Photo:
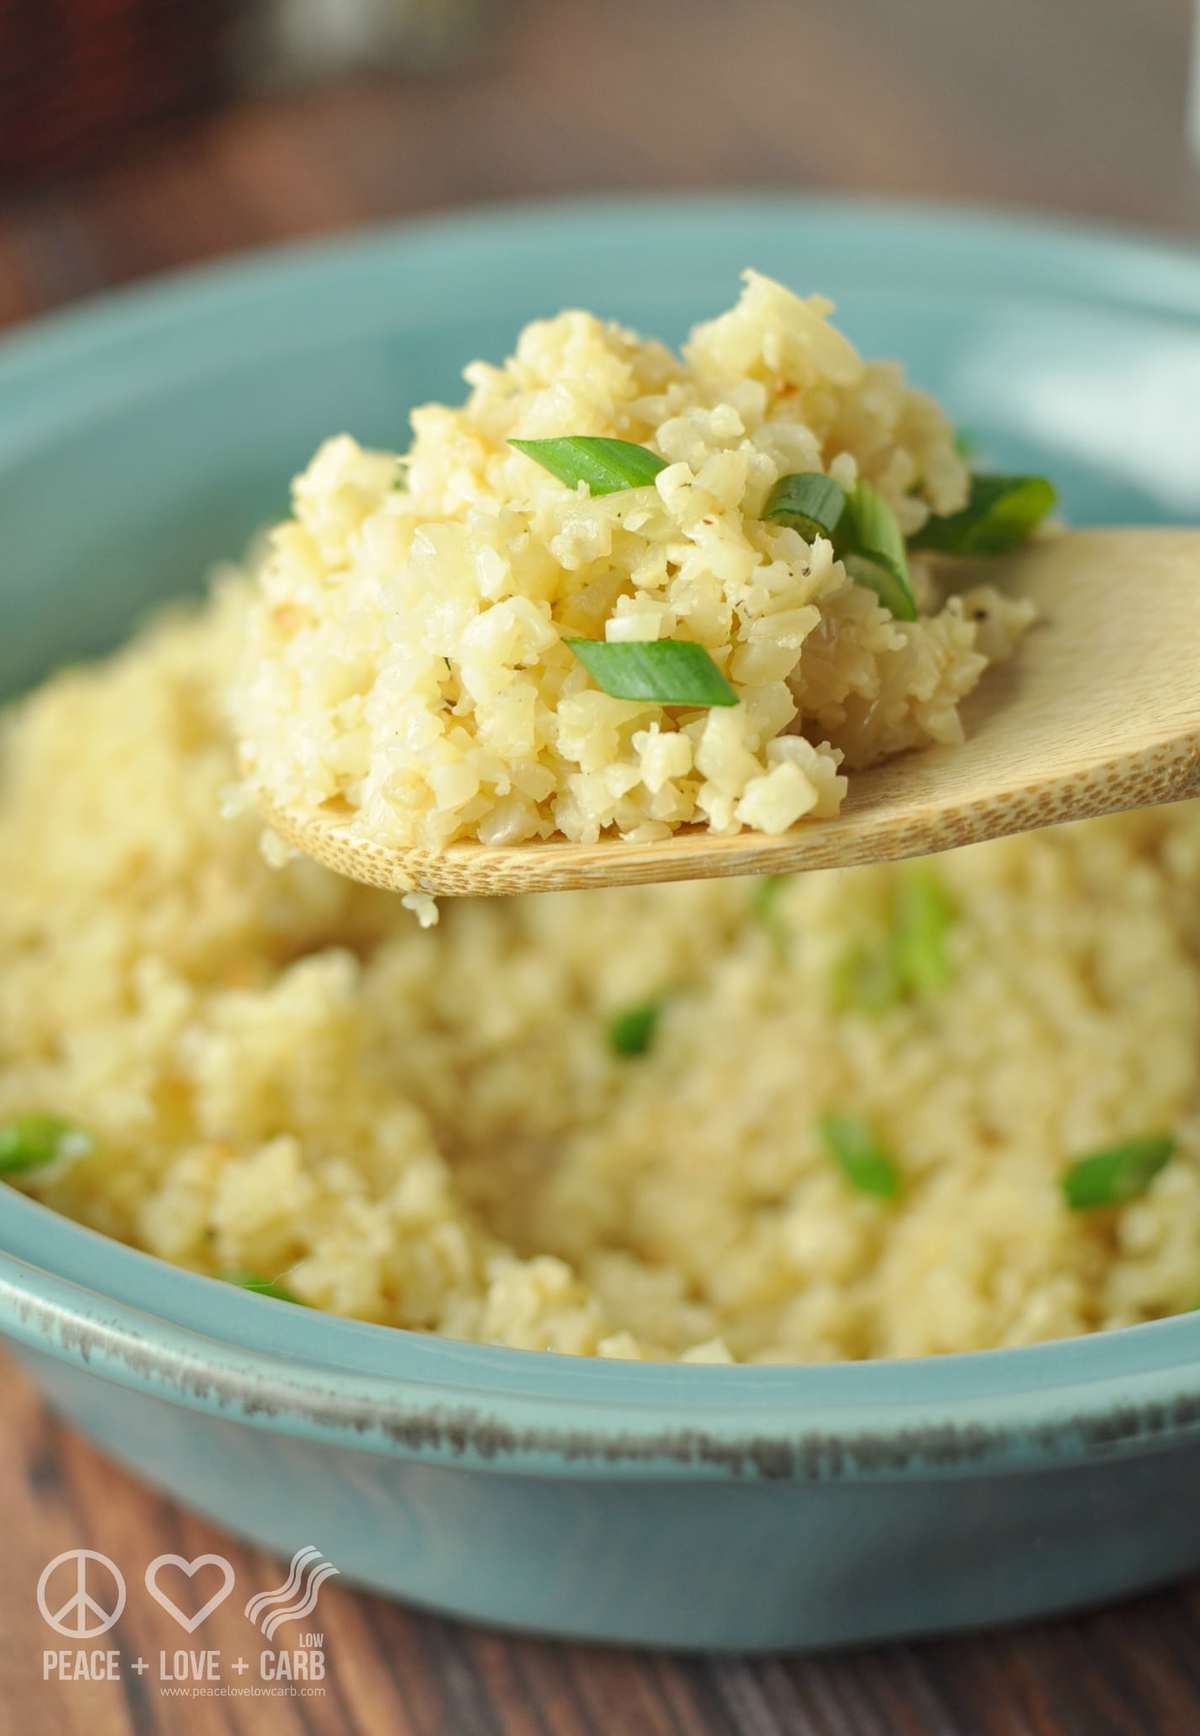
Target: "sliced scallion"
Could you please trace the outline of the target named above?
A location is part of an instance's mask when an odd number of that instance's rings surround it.
[[[0,1175],[18,1174],[71,1163],[92,1153],[96,1144],[94,1136],[85,1128],[54,1114],[31,1112],[0,1122]]]
[[[773,926],[778,918],[777,906],[779,897],[785,884],[785,876],[764,875],[757,880],[751,899],[751,912],[755,919],[766,926]]]
[[[884,940],[877,943],[864,942],[851,947],[838,959],[833,978],[833,998],[836,1009],[870,1016],[878,1016],[900,1004],[906,998],[906,986],[898,974],[890,944]]]
[[[560,481],[572,488],[583,482],[591,495],[597,496],[650,485],[667,462],[643,446],[608,437],[566,436],[533,440],[513,439],[509,443],[541,466]]]
[[[652,1000],[630,1006],[617,1013],[610,1022],[608,1029],[609,1046],[616,1055],[627,1058],[645,1055],[650,1050],[657,1032],[663,1009],[662,1000]]]
[[[1061,1179],[1062,1190],[1069,1208],[1078,1211],[1117,1206],[1143,1194],[1174,1153],[1177,1143],[1171,1135],[1151,1135],[1131,1139],[1081,1156],[1068,1167]]]
[[[779,899],[788,877],[767,875],[758,879],[751,897],[750,913],[754,921],[766,931],[777,955],[783,957],[786,953],[790,937],[789,926],[779,908]]]
[[[846,503],[846,492],[835,479],[821,473],[791,473],[778,479],[771,491],[762,514],[763,518],[781,522],[795,529],[810,543],[817,535],[831,538],[842,516]]]
[[[843,1112],[829,1112],[822,1116],[819,1125],[821,1136],[828,1150],[848,1180],[860,1191],[882,1198],[893,1198],[900,1190],[900,1175],[894,1160],[878,1142],[869,1123],[860,1116]]]
[[[904,539],[894,513],[884,498],[870,483],[863,480],[847,495],[845,508],[838,525],[835,546],[853,580],[874,591],[886,608],[898,619],[916,621],[917,609],[910,582]]]
[[[947,938],[958,916],[938,873],[925,863],[908,865],[897,877],[886,930],[876,937],[853,944],[837,963],[833,980],[833,998],[837,1009],[875,1017],[914,998],[944,989],[953,976]]]
[[[848,574],[855,583],[873,591],[883,605],[896,619],[910,621],[917,620],[916,605],[907,578],[896,569],[875,558],[854,554],[848,554],[842,558]]]
[[[960,512],[942,517],[932,517],[913,539],[913,547],[961,556],[1003,554],[1023,544],[1055,505],[1058,495],[1047,478],[1034,475],[1011,475],[979,473],[972,476],[968,504]]]
[[[902,871],[897,888],[892,926],[891,949],[897,977],[914,994],[939,991],[950,981],[951,969],[947,946],[948,937],[955,920],[955,910],[936,871],[924,864],[913,864]]]
[[[695,642],[670,640],[610,642],[568,638],[565,642],[603,692],[620,699],[655,702],[660,704],[703,707],[734,706],[739,699],[706,650]]]
[[[220,1274],[222,1281],[274,1299],[302,1306],[298,1297],[286,1286],[280,1282],[250,1273],[233,1272]]]

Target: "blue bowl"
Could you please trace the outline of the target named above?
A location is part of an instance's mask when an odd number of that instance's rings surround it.
[[[473,1346],[316,1315],[178,1271],[5,1192],[0,1197],[0,1320],[54,1404],[115,1457],[229,1528],[284,1552],[314,1543],[352,1580],[444,1611],[540,1632],[695,1648],[811,1647],[1013,1619],[1116,1596],[1200,1565],[1200,1316],[1029,1349],[876,1364],[761,1369],[610,1363]],[[60,661],[114,645],[159,597],[189,587],[284,505],[286,481],[324,434],[346,427],[368,441],[403,443],[407,408],[428,396],[455,395],[465,359],[503,354],[528,316],[578,302],[670,338],[730,301],[745,263],[837,297],[842,324],[867,352],[899,355],[997,461],[1049,471],[1077,521],[1200,520],[1200,261],[1186,253],[1107,234],[957,212],[759,198],[557,206],[471,216],[199,273],[48,323],[0,352],[0,517],[5,533],[0,683],[14,691]]]

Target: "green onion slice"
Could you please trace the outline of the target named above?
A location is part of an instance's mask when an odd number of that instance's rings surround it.
[[[18,1174],[71,1163],[92,1153],[97,1145],[94,1137],[87,1129],[54,1114],[33,1112],[24,1114],[0,1123],[0,1175]]]
[[[608,1034],[609,1046],[616,1055],[624,1057],[644,1056],[652,1046],[663,1011],[663,1004],[659,999],[633,1005],[616,1014],[609,1023]]]
[[[604,692],[616,698],[670,705],[709,707],[737,705],[738,697],[703,647],[691,641],[660,640],[613,643],[583,639],[569,639],[564,641]]]
[[[886,941],[875,944],[864,942],[851,947],[838,961],[833,975],[833,997],[835,1007],[841,1011],[851,1011],[868,1016],[878,1016],[898,1005],[906,998],[906,986],[897,972],[892,945]]]
[[[767,926],[774,926],[778,920],[777,902],[786,882],[786,876],[766,875],[758,878],[751,897],[751,913],[756,920]]]
[[[848,553],[843,559],[847,572],[855,583],[873,591],[886,609],[897,619],[914,622],[917,618],[916,604],[906,576],[901,575],[898,570],[885,566],[875,559]]]
[[[791,938],[790,927],[779,907],[779,899],[789,876],[766,875],[758,879],[751,896],[750,913],[753,920],[763,928],[777,957],[786,958]]]
[[[894,1161],[878,1142],[868,1122],[852,1113],[828,1112],[819,1120],[820,1133],[830,1153],[848,1180],[860,1191],[882,1198],[893,1198],[900,1190],[900,1176]]]
[[[1132,1139],[1082,1156],[1071,1164],[1060,1179],[1063,1193],[1069,1208],[1078,1211],[1120,1205],[1143,1194],[1174,1153],[1177,1143],[1171,1135],[1152,1135]]]
[[[887,502],[872,485],[864,480],[847,496],[846,507],[838,526],[836,548],[853,580],[874,591],[886,608],[899,620],[917,620],[917,609],[910,582],[904,540],[895,516]]]
[[[642,446],[608,437],[566,436],[555,438],[530,440],[514,439],[508,442],[562,482],[573,488],[584,482],[591,495],[603,495],[649,485],[666,465],[666,460]]]
[[[792,473],[779,478],[771,491],[762,515],[764,519],[777,520],[797,530],[809,543],[818,535],[831,538],[842,516],[846,503],[846,492],[835,479],[820,473]]]
[[[302,1306],[298,1297],[286,1286],[280,1282],[250,1273],[233,1272],[220,1274],[222,1281],[274,1299]]]
[[[1011,475],[980,473],[972,477],[968,505],[956,514],[931,518],[913,540],[913,546],[954,555],[999,555],[1022,545],[1056,504],[1056,490],[1046,478],[1034,475]]]
[[[909,865],[898,877],[887,931],[882,936],[854,944],[838,961],[833,978],[834,1006],[873,1017],[916,997],[945,989],[953,975],[947,940],[958,914],[935,870],[924,863]]]
[[[947,985],[952,975],[946,941],[957,915],[937,872],[923,863],[907,867],[899,879],[893,917],[891,952],[897,976],[912,993],[936,992]]]

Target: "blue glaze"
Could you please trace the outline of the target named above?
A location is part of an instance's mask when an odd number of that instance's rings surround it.
[[[1200,1530],[1189,1498],[1200,1463],[1200,1318],[1192,1316],[1076,1342],[911,1363],[752,1369],[603,1363],[462,1345],[316,1315],[180,1272],[0,1192],[0,1320],[54,1402],[102,1445],[193,1506],[284,1553],[312,1541],[350,1577],[443,1610],[545,1631],[695,1647],[811,1646],[1002,1620],[1111,1596],[1200,1565]],[[344,427],[368,441],[404,444],[406,409],[428,395],[456,395],[465,359],[505,353],[526,318],[574,302],[671,338],[731,301],[746,263],[837,298],[840,321],[866,353],[899,355],[1000,464],[1047,470],[1075,521],[1200,521],[1200,260],[1185,251],[1102,232],[968,213],[774,198],[609,202],[477,214],[199,272],[53,320],[0,346],[0,520],[5,526],[0,682],[10,692],[61,660],[116,644],[148,605],[187,587],[285,505],[287,480],[323,435]]]

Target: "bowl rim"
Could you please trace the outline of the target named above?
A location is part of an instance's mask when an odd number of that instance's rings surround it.
[[[581,227],[608,241],[622,230],[635,240],[638,233],[716,223],[750,227],[783,217],[816,222],[843,242],[855,236],[874,249],[893,237],[952,248],[960,263],[969,258],[980,284],[990,281],[997,266],[1013,275],[1006,293],[1023,284],[1036,293],[1056,286],[1068,301],[1196,315],[1200,312],[1200,247],[1187,236],[1128,224],[998,203],[831,192],[801,194],[749,186],[743,192],[663,191],[601,192],[546,199],[533,196],[460,207],[448,213],[420,213],[322,237],[292,239],[162,271],[145,281],[99,292],[77,303],[45,313],[0,334],[0,368],[6,393],[49,365],[73,364],[81,353],[134,338],[173,336],[177,323],[254,312],[263,294],[278,293],[284,278],[290,291],[310,296],[318,284],[450,249],[510,243],[563,246],[563,230]],[[1028,249],[1017,268],[1014,249]]]
[[[108,1238],[11,1189],[0,1205],[4,1242],[51,1256],[55,1269],[10,1250],[0,1252],[0,1330],[24,1347],[140,1392],[258,1427],[388,1456],[538,1475],[710,1479],[747,1478],[812,1483],[943,1479],[1016,1472],[1155,1450],[1200,1436],[1200,1315],[1181,1316],[1071,1339],[1014,1348],[851,1363],[725,1366],[621,1361],[485,1345],[324,1314],[243,1291]]]
[[[224,1286],[122,1245],[12,1192],[0,1205],[0,1326],[27,1346],[180,1404],[367,1450],[544,1474],[771,1476],[817,1481],[976,1474],[1148,1449],[1200,1432],[1200,1316],[1185,1316],[1051,1344],[906,1360],[766,1367],[633,1363],[482,1346],[300,1310]],[[1160,316],[1200,319],[1200,254],[1181,241],[1141,237],[1121,228],[968,206],[755,193],[743,195],[658,195],[524,202],[382,226],[361,236],[299,243],[181,272],[53,316],[0,341],[0,448],[5,419],[23,419],[45,435],[88,404],[53,390],[83,362],[104,358],[98,402],[151,389],[181,330],[216,333],[237,316],[240,344],[272,342],[273,308],[404,268],[442,272],[492,248],[561,249],[574,241],[636,250],[638,236],[668,227],[683,237],[716,222],[734,231],[787,217],[870,253],[894,238],[954,255],[964,286]]]

